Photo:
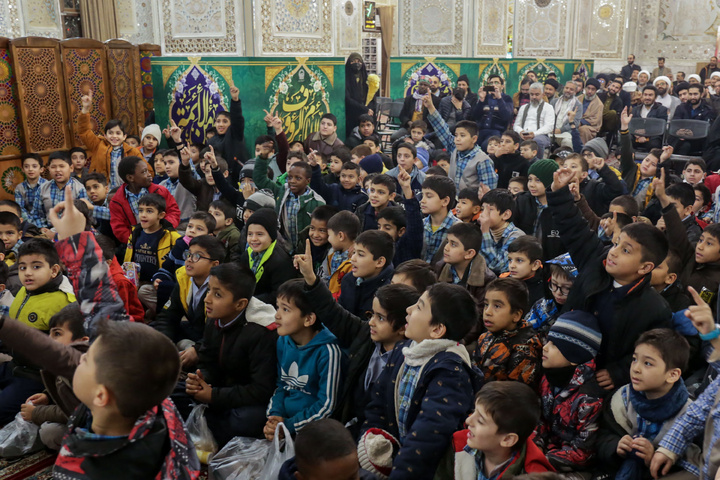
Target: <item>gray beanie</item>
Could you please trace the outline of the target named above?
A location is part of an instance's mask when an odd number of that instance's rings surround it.
[[[275,202],[274,198],[272,194],[269,190],[263,189],[264,190],[259,190],[254,193],[246,200],[245,207],[250,210],[254,212],[262,208],[275,208]]]
[[[606,142],[603,138],[597,138],[597,137],[585,143],[582,149],[583,152],[589,150],[593,152],[595,156],[605,159],[609,156],[609,149]]]

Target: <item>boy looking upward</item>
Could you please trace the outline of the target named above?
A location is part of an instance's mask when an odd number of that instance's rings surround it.
[[[399,206],[387,207],[379,212],[377,219],[378,229],[389,234],[395,242],[395,253],[392,265],[397,266],[406,261],[414,259],[419,259],[422,253],[424,228],[420,205],[412,190],[410,174],[402,170],[397,177],[402,189],[402,196],[400,201],[405,208]]]
[[[497,275],[507,271],[509,259],[508,254],[508,247],[515,240],[523,235],[522,231],[511,222],[515,205],[515,200],[508,190],[500,189],[494,189],[484,194],[481,201],[481,211],[479,219],[483,237],[481,252],[485,258],[490,269]]]
[[[352,268],[350,258],[352,254],[355,240],[360,233],[359,222],[356,216],[347,211],[334,214],[327,222],[327,240],[331,247],[319,267],[317,273],[334,296],[338,298],[341,291],[341,282],[345,275],[349,273]]]
[[[426,178],[425,173],[418,169],[416,163],[417,151],[414,145],[407,143],[403,143],[398,147],[396,159],[398,165],[385,173],[398,181],[396,188],[396,193],[401,194],[402,188],[399,182],[399,173],[403,170],[409,174],[411,178],[411,187],[415,195],[419,193]]]
[[[180,157],[180,153],[176,150],[168,150],[164,156],[165,166],[165,172],[169,177],[158,185],[166,189],[175,200],[180,210],[180,223],[177,227],[183,232],[190,217],[197,209],[197,201],[195,196],[191,193],[181,184],[179,179]]]
[[[456,217],[463,222],[476,222],[479,218],[482,207],[478,194],[477,189],[465,188],[458,193],[458,202],[453,212]]]
[[[450,129],[437,111],[430,96],[423,97],[423,105],[429,110],[428,120],[443,144],[451,156],[450,161],[450,169],[448,174],[459,190],[467,187],[476,188],[483,184],[492,189],[497,187],[498,178],[492,161],[476,143],[478,138],[478,132],[477,125],[472,121],[464,120],[457,123],[455,127],[455,137],[451,136]]]
[[[377,217],[380,211],[389,206],[395,206],[396,186],[395,179],[386,174],[381,174],[372,178],[368,192],[369,201],[359,206],[356,212],[361,224],[361,231],[370,230],[378,229],[378,221]]]
[[[49,181],[41,177],[43,170],[43,163],[42,158],[37,154],[30,154],[24,156],[22,162],[22,168],[25,180],[16,186],[14,192],[15,202],[21,207],[22,217],[25,220],[30,220],[34,215],[34,206],[35,198],[39,195],[40,187]]]
[[[523,281],[528,289],[530,305],[534,305],[536,301],[544,297],[545,291],[545,284],[542,259],[542,248],[535,237],[524,235],[514,240],[508,247],[508,271],[500,277],[508,276]]]
[[[461,222],[451,212],[451,205],[455,200],[456,190],[454,182],[449,177],[433,176],[424,181],[422,187],[422,199],[420,203],[421,212],[427,216],[423,221],[424,243],[422,257],[427,263],[435,263],[434,258],[446,238],[448,229],[456,223]]]

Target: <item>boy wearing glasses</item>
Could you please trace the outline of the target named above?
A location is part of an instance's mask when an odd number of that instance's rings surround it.
[[[535,302],[526,318],[527,321],[544,340],[547,336],[548,332],[559,316],[575,280],[578,274],[577,269],[572,262],[570,255],[566,253],[546,262],[550,275],[550,280],[548,286],[553,298],[542,298]]]
[[[225,249],[221,241],[210,235],[204,235],[193,238],[190,242],[189,247],[183,254],[185,265],[177,269],[175,273],[177,281],[169,299],[151,326],[167,336],[178,346],[183,369],[192,371],[198,360],[198,352],[201,344],[206,323],[206,314],[204,301],[208,288],[208,282],[211,268],[218,265],[225,257]],[[184,317],[188,321],[182,321]]]

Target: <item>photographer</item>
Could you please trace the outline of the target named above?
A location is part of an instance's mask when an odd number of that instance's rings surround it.
[[[487,84],[482,89],[478,91],[478,101],[472,109],[468,118],[476,122],[479,130],[477,143],[485,150],[487,149],[487,139],[493,136],[501,136],[511,122],[513,115],[513,103],[512,98],[503,92],[504,80],[498,75],[490,75],[487,80]]]

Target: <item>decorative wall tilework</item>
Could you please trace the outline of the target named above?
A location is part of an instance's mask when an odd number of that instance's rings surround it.
[[[567,45],[569,34],[571,30],[570,21],[571,15],[567,0],[516,0],[514,55],[521,57],[525,56],[538,57],[565,57],[569,56]]]
[[[507,44],[508,26],[512,21],[509,12],[508,0],[475,0],[475,10],[476,25],[474,30],[475,40],[475,56],[505,56],[507,52]]]
[[[429,55],[460,56],[464,54],[464,27],[463,22],[465,10],[465,3],[461,0],[400,0],[400,10],[399,14],[400,28],[400,55]]]
[[[361,34],[363,19],[363,11],[362,13],[363,4],[362,0],[337,1],[336,12],[336,27],[338,39],[338,51],[344,53],[360,52],[361,47]],[[348,4],[352,6],[351,13],[348,15],[349,8],[347,6]]]
[[[673,59],[701,61],[714,54],[717,30],[720,23],[720,8],[714,0],[639,0],[632,4],[636,10],[636,18],[634,44],[630,49],[640,58],[655,58],[659,55],[666,56],[671,67]]]
[[[320,55],[332,55],[334,51],[333,33],[335,30],[332,0],[257,0],[254,12],[256,24],[256,55],[301,55],[305,54]]]
[[[14,78],[9,53],[9,45],[7,46],[0,46],[0,158],[12,156],[21,154],[22,144],[19,133],[18,113],[16,109],[17,102],[14,87]]]
[[[118,13],[118,37],[137,44],[144,43],[158,43],[160,39],[155,30],[153,2],[157,0],[115,0],[116,10]]]
[[[242,35],[238,35],[237,25],[243,25],[242,10],[234,0],[162,0],[161,9],[163,55],[203,53],[213,55],[233,53],[239,53],[242,49]],[[220,27],[225,33],[221,36],[205,36],[192,33],[193,25],[197,20],[195,10],[202,7],[202,15],[209,14],[212,18],[205,25],[213,25],[212,29],[202,33],[217,32]],[[177,23],[178,16],[187,16],[187,23]],[[217,8],[225,8],[222,14],[217,14]],[[180,9],[175,10],[176,6]],[[217,26],[222,23],[221,27]]]
[[[122,120],[126,126],[129,134],[140,134],[142,129],[144,113],[139,111],[142,107],[139,94],[140,89],[138,72],[139,68],[139,52],[137,46],[125,45],[130,48],[115,48],[111,47],[107,50],[109,78],[113,80],[109,83],[111,107],[111,117]]]
[[[576,2],[575,29],[575,34],[573,54],[574,58],[622,58],[625,39],[625,24],[627,12],[627,0],[580,0]]]
[[[57,2],[53,0],[21,0],[25,31],[25,35],[29,35],[54,38],[63,38],[61,22]]]
[[[0,2],[0,31],[2,35],[11,38],[15,38],[22,35],[22,23],[20,17],[20,9],[18,3],[19,0],[7,0]]]
[[[224,0],[171,0],[172,22],[173,34],[175,38],[190,38],[203,37],[212,38],[225,37],[227,28],[225,20],[225,15]]]
[[[154,95],[151,64],[151,57],[158,56],[160,52],[140,49],[141,86],[142,92],[142,100],[145,119],[154,109]]]

